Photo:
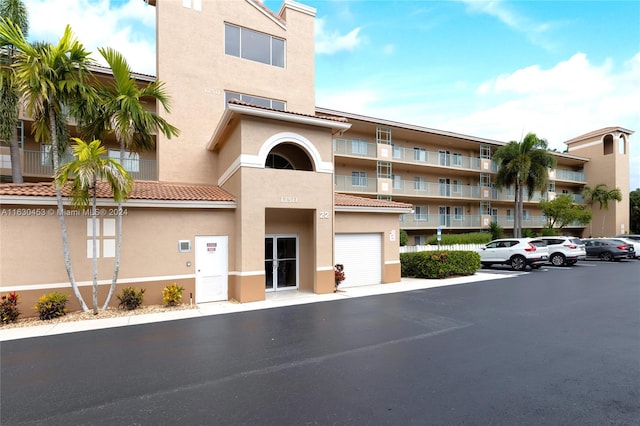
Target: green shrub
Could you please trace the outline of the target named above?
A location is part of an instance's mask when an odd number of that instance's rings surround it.
[[[440,244],[443,245],[466,244],[485,244],[491,241],[492,237],[490,233],[484,232],[473,232],[475,233],[455,234],[442,234]],[[428,238],[427,243],[431,245],[438,245],[437,235]]]
[[[489,224],[489,225],[488,229],[492,240],[499,239],[503,237],[503,229],[497,222],[493,221]]]
[[[34,309],[38,311],[40,320],[47,320],[57,318],[66,315],[67,310],[65,306],[68,299],[68,295],[57,292],[53,292],[47,295],[43,295],[39,298],[34,307]]]
[[[407,244],[408,240],[408,234],[406,230],[400,230],[400,236],[399,238],[400,246],[404,246]]]
[[[403,277],[410,277],[434,279],[444,278],[454,276],[460,276],[473,275],[481,266],[479,253],[471,251],[448,251],[427,251],[408,253],[401,253],[400,257],[401,263],[401,273]]]
[[[15,322],[20,314],[20,312],[17,308],[17,305],[19,297],[17,293],[12,292],[7,295],[3,296],[0,301],[0,322],[4,324],[11,322]]]
[[[559,234],[558,230],[555,228],[550,228],[546,227],[542,229],[542,236],[558,236]]]
[[[522,229],[522,237],[525,238],[533,238],[537,237],[537,235],[533,230],[529,228],[524,228],[526,229]]]
[[[182,293],[185,289],[183,287],[179,286],[175,283],[165,286],[162,293],[163,302],[165,306],[176,306],[182,303]]]
[[[120,301],[118,308],[126,310],[132,310],[136,309],[142,305],[145,289],[138,290],[134,288],[129,286],[122,289],[122,294],[117,296]]]

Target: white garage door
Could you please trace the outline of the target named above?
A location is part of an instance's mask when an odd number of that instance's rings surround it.
[[[340,285],[340,288],[345,287],[351,287],[365,285],[380,284],[382,281],[382,259],[381,234],[335,234],[335,262],[344,265],[345,279]]]

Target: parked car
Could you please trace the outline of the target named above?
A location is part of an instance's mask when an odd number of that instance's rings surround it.
[[[618,235],[614,238],[624,238],[631,239],[636,241],[640,241],[640,235],[626,234],[621,234],[623,235]]]
[[[622,240],[624,242],[632,245],[634,249],[635,253],[635,257],[636,259],[640,259],[640,236],[636,235],[620,235],[622,236],[617,236],[614,238]]]
[[[539,239],[527,238],[506,238],[492,241],[478,250],[483,267],[488,267],[494,264],[505,264],[510,265],[513,270],[522,271],[528,266],[532,269],[537,269],[548,261],[549,252],[545,242]]]
[[[540,238],[547,244],[549,251],[549,262],[555,266],[573,265],[579,260],[586,260],[586,252],[584,243],[578,237],[560,236],[544,236]]]
[[[618,261],[622,259],[635,257],[635,252],[632,245],[625,243],[619,239],[603,238],[598,238],[594,239],[586,239],[584,240],[587,257],[595,257],[607,261]]]

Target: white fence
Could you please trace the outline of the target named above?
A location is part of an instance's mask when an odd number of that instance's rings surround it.
[[[457,244],[453,245],[428,245],[406,246],[400,246],[400,253],[404,253],[426,251],[450,250],[469,251],[476,251],[481,248],[485,246],[485,244]]]

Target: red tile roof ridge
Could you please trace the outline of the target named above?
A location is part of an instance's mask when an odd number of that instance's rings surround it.
[[[199,201],[215,201],[234,202],[235,198],[218,186],[213,185],[199,184],[170,183],[154,181],[135,181],[128,199],[147,200]],[[11,196],[55,196],[55,188],[52,182],[15,183],[0,184],[0,195]],[[112,198],[112,193],[105,181],[99,181],[97,194],[98,198]],[[61,189],[64,196],[69,196],[71,184],[70,182]]]
[[[383,200],[340,193],[334,193],[334,201],[336,206],[347,207],[369,207],[392,208],[413,208],[411,204],[394,201]]]

